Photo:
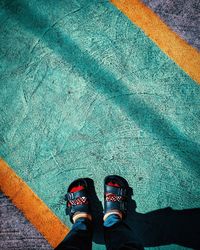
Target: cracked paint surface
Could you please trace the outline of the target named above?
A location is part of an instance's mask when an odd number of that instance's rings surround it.
[[[16,1],[12,2],[4,0],[1,4],[0,12],[1,20],[0,53],[1,57],[0,74],[1,89],[0,94],[0,154],[17,173],[63,222],[70,226],[69,221],[64,212],[65,204],[63,198],[67,187],[75,178],[87,176],[95,180],[97,195],[102,200],[103,178],[109,174],[119,174],[126,178],[133,188],[138,212],[145,213],[170,206],[175,209],[199,208],[199,182],[200,144],[199,121],[200,87],[188,76],[131,22],[126,17],[107,1],[61,1],[56,5],[51,1]],[[100,245],[95,245],[95,249],[101,249]],[[175,245],[173,249],[184,249]]]

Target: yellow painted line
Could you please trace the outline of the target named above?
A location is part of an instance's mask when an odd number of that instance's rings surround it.
[[[198,83],[200,83],[200,53],[195,48],[191,47],[188,43],[183,40],[162,21],[159,16],[158,16],[149,8],[138,0],[111,0],[111,2],[129,18],[133,22],[143,30],[147,36],[157,44],[160,48],[163,51],[173,60],[194,80]]]
[[[16,206],[16,207],[20,209],[28,220],[33,224],[49,243],[54,249],[64,238],[69,231],[69,230],[55,215],[46,205],[28,186],[20,177],[16,175],[14,171],[9,167],[3,159],[0,159],[0,190],[2,190],[5,195],[9,197]]]

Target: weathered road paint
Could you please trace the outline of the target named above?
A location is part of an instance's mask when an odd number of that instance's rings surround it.
[[[47,206],[28,186],[20,177],[16,175],[14,171],[9,167],[3,159],[0,159],[0,190],[2,190],[6,196],[8,196],[16,206],[18,208],[22,211],[25,216],[38,230],[50,244],[54,249],[66,235],[69,230],[55,215]]]
[[[194,48],[184,41],[163,22],[158,15],[157,15],[149,8],[139,0],[111,0],[112,3],[123,12],[126,16],[143,30],[147,36],[151,38],[160,48],[163,51],[173,60],[193,79],[200,84],[200,54],[197,49]]]

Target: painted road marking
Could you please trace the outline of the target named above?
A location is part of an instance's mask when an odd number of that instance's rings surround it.
[[[200,70],[200,59],[199,52],[193,48],[180,38],[163,23],[161,19],[148,8],[137,0],[128,0],[124,1],[120,0],[112,0],[112,3],[131,19],[134,23],[144,30],[145,33],[168,55],[194,79],[198,82],[200,82],[200,78],[199,74]],[[69,231],[69,230],[54,214],[45,204],[28,186],[21,178],[17,176],[13,170],[0,158],[0,188],[24,214],[27,218],[43,235],[53,247],[56,247]]]
[[[0,190],[2,190],[6,196],[8,196],[16,206],[16,207],[20,209],[28,220],[33,224],[49,243],[54,249],[64,238],[69,231],[69,230],[56,216],[46,205],[30,188],[8,165],[3,159],[0,159]]]
[[[200,83],[200,53],[195,48],[191,47],[188,43],[183,40],[174,32],[149,8],[138,0],[111,0],[111,2],[129,18],[133,22],[143,30],[146,35],[158,45],[160,49],[164,52],[174,61],[194,80],[198,83]]]

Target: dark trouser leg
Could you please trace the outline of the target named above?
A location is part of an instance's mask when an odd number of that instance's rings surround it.
[[[116,215],[110,215],[106,220],[104,223],[104,234],[107,250],[140,250],[144,249],[140,243],[139,243],[130,227]]]
[[[91,250],[92,248],[92,224],[90,220],[83,218],[79,218],[73,226],[71,230],[65,238],[55,249],[56,250]]]

